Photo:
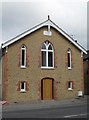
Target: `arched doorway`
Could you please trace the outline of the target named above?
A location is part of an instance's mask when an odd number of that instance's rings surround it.
[[[54,99],[54,79],[50,78],[43,78],[41,81],[41,99],[44,100],[50,100]]]

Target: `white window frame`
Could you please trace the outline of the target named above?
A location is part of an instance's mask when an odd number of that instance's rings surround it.
[[[68,53],[70,57],[70,63],[69,63],[70,64],[70,67],[68,66],[68,69],[72,69],[71,64],[72,63],[71,60],[73,60],[71,59],[71,49],[69,49],[67,50],[67,57],[68,57]],[[68,59],[68,58],[67,58]],[[69,61],[68,62],[69,62]]]
[[[26,68],[26,46],[24,44],[21,48],[21,68]],[[24,65],[22,65],[22,53],[23,49],[25,51],[24,60]]]
[[[46,66],[42,66],[41,64],[41,68],[52,69],[54,68],[54,50],[52,44],[50,42],[47,44],[44,42],[43,44],[45,45],[46,49],[41,49],[41,54],[43,50],[43,52],[46,52]],[[52,57],[53,64],[52,62],[53,66],[51,67],[49,67],[48,64],[48,52],[52,52],[53,59]],[[52,50],[48,50],[49,46],[50,44],[52,46]],[[41,55],[41,57],[42,57],[42,56]]]
[[[22,82],[24,81],[20,82],[20,92],[26,92],[26,82]],[[21,89],[22,83],[24,83],[24,89]]]
[[[69,84],[69,83],[70,82],[70,87],[68,85],[68,91],[69,90],[73,90],[73,82],[71,81],[67,81],[69,82],[68,83]]]

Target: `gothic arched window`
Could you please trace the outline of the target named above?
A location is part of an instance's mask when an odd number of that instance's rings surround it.
[[[52,45],[49,41],[45,41],[42,46],[41,50],[42,62],[42,68],[54,68],[54,50]]]

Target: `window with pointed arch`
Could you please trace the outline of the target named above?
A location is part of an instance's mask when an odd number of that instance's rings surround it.
[[[68,48],[67,53],[68,65],[68,69],[71,69],[71,50],[72,49]]]
[[[42,63],[41,68],[54,68],[54,50],[52,45],[48,40],[44,42],[42,46],[41,51]]]
[[[21,47],[21,61],[20,59],[21,64],[21,68],[26,68],[26,47],[27,46],[23,45]]]

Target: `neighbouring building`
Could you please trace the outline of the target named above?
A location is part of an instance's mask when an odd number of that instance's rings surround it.
[[[19,102],[23,101],[28,102],[36,100],[36,101],[43,100],[53,100],[51,99],[58,100],[76,98],[76,97],[84,95],[84,79],[83,58],[83,53],[87,54],[86,50],[80,46],[77,42],[59,27],[48,17],[48,20],[47,20],[27,31],[8,41],[2,44],[2,93],[3,91],[2,99],[7,101],[10,102]]]
[[[2,52],[1,51],[2,51],[0,46],[0,100],[2,99]]]
[[[89,95],[89,51],[88,49],[87,54],[84,54],[84,84],[85,94]]]

